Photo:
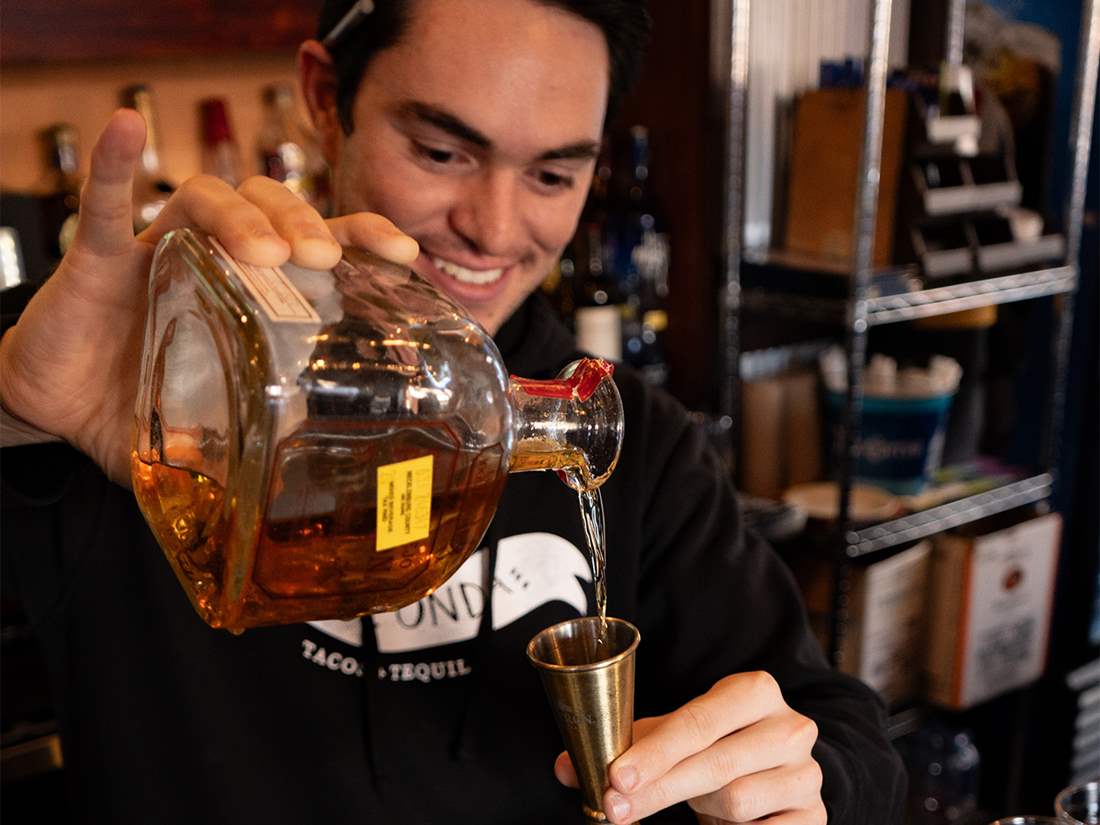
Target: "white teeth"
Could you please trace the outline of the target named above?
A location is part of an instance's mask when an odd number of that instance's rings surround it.
[[[435,256],[431,256],[432,263],[439,269],[453,277],[460,282],[478,285],[484,285],[494,282],[500,278],[504,270],[503,268],[498,268],[486,270],[472,270]]]

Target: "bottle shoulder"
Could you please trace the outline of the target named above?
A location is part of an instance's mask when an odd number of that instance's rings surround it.
[[[507,402],[508,375],[491,337],[447,299],[405,268],[350,250],[334,270],[308,270],[288,263],[280,267],[256,267],[235,260],[217,240],[184,228],[169,234],[158,248],[150,290],[154,312],[190,312],[201,301],[210,321],[242,344],[238,352],[262,352],[268,364],[266,381],[273,387],[305,389],[311,396],[329,396],[339,408],[368,406],[372,416],[444,412],[464,406],[499,407]]]

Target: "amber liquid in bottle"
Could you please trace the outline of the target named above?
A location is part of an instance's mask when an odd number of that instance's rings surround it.
[[[378,425],[341,423],[326,432],[315,424],[284,439],[278,447],[266,502],[237,501],[237,507],[265,507],[258,533],[247,546],[234,545],[232,518],[222,487],[208,477],[133,454],[134,492],[155,533],[170,545],[168,558],[203,618],[212,626],[238,630],[246,627],[390,611],[422,598],[455,572],[482,537],[494,513],[507,473],[499,447],[476,452],[449,447],[455,436],[447,426],[397,429]],[[427,536],[378,551],[377,468],[431,456],[431,513]],[[240,581],[241,595],[222,592],[222,581],[228,588]]]

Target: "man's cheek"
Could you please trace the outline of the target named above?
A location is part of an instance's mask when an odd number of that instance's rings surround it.
[[[581,206],[578,202],[574,209],[557,212],[542,224],[542,231],[537,233],[536,240],[540,248],[546,252],[549,257],[556,258],[560,256],[564,249],[572,239],[577,228]]]

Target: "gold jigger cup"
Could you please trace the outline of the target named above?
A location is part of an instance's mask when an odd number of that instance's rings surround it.
[[[527,646],[527,656],[538,670],[559,730],[577,773],[583,796],[582,809],[587,818],[606,822],[602,809],[603,794],[609,786],[608,769],[610,763],[627,749],[632,741],[634,686],[634,654],[641,638],[637,628],[624,620],[607,618],[607,642],[599,645],[600,621],[599,617],[583,617],[554,625],[538,633]]]

